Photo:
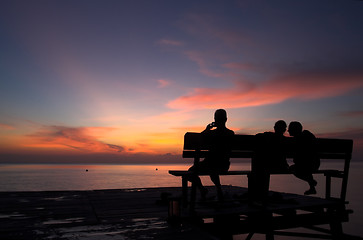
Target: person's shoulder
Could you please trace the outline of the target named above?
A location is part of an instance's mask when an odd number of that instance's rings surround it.
[[[311,141],[314,141],[316,138],[314,134],[308,130],[303,130],[302,134],[301,135],[303,139]]]
[[[235,135],[234,131],[227,128],[222,128],[224,129],[219,129],[219,131],[215,130],[217,134],[218,131],[218,135],[223,136],[231,136]]]
[[[276,134],[272,132],[264,132],[262,133],[258,133],[254,136],[259,137],[272,137]]]
[[[311,138],[311,136],[315,137],[315,135],[311,132],[308,130],[303,130],[302,134],[306,136],[310,136]]]
[[[235,135],[234,131],[227,128],[228,133],[231,135]]]

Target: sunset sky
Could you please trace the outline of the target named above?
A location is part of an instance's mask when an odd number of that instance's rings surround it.
[[[173,161],[180,158],[184,133],[188,131],[200,132],[212,121],[215,108],[225,108],[228,113],[227,127],[242,135],[272,130],[275,120],[283,119],[287,122],[297,120],[318,137],[348,138],[354,140],[354,160],[362,160],[363,146],[363,0],[242,0],[238,1],[194,0],[173,1],[167,0],[34,0],[30,1],[2,0],[0,4],[0,162],[124,162]]]

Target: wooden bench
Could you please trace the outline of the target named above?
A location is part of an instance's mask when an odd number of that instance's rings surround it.
[[[344,165],[343,170],[333,169],[321,169],[313,173],[316,174],[324,174],[326,178],[325,197],[327,199],[332,199],[331,194],[331,178],[341,178],[342,180],[339,201],[345,203],[347,188],[349,169],[353,145],[353,140],[337,139],[317,138],[317,150],[321,160],[328,159],[332,159],[344,161]],[[194,164],[198,163],[200,159],[205,157],[208,150],[207,145],[202,142],[202,138],[200,133],[187,132],[184,137],[183,158],[190,158],[194,159]],[[232,149],[230,158],[245,158],[250,159],[254,156],[255,142],[255,135],[234,135],[231,148]],[[182,179],[182,197],[183,205],[186,206],[188,201],[188,176],[193,173],[186,171],[174,170],[170,170],[169,174],[183,178]],[[239,171],[229,171],[219,175],[250,175],[252,171],[246,170]],[[288,137],[286,143],[286,153],[288,158],[292,158],[292,152],[288,150],[292,148],[292,138]],[[191,201],[190,202],[192,207],[196,197],[196,188],[192,183]],[[273,172],[270,174],[290,174],[285,172]],[[208,174],[199,174],[201,176]]]

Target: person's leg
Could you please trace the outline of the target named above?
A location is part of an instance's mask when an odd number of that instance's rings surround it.
[[[218,174],[211,174],[210,177],[211,181],[215,184],[215,186],[219,187],[221,186],[220,179]]]
[[[258,202],[265,203],[267,200],[269,188],[270,176],[269,171],[269,167],[263,157],[267,157],[264,155],[259,154],[259,156],[252,158],[252,170],[250,175],[249,176],[248,181],[248,185],[249,201],[252,203]]]
[[[309,185],[309,189],[303,193],[306,195],[315,194],[316,194],[316,190],[315,187],[317,184],[317,183],[314,179],[310,170],[299,166],[293,165],[290,167],[290,171],[298,178],[302,180],[307,182]]]
[[[219,201],[223,201],[223,194],[221,186],[220,179],[218,174],[211,174],[210,177],[211,181],[215,184],[217,192],[217,196]]]
[[[261,182],[261,196],[260,196],[263,203],[266,203],[268,200],[269,189],[270,179],[270,173],[267,171],[265,171],[261,173],[260,177],[262,178],[260,182]]]
[[[308,190],[304,193],[305,195],[316,194],[316,188],[317,182],[313,177],[312,172],[313,172],[317,171],[320,165],[320,161],[315,161],[317,162],[313,162],[311,167],[308,169],[309,173],[309,177],[308,175],[307,179],[310,189]]]
[[[307,174],[306,178],[310,188],[306,191],[303,193],[306,195],[316,194],[317,193],[316,190],[315,186],[317,185],[317,181],[315,181],[312,174],[310,173],[311,174]]]
[[[205,199],[208,192],[208,191],[203,185],[200,178],[197,174],[191,174],[193,175],[188,178],[188,181],[192,182],[193,185],[194,183],[196,187],[200,190],[202,199]],[[193,172],[195,173],[204,171],[204,166],[203,162],[200,162],[198,168],[198,170],[195,169],[197,169],[196,166],[192,165],[194,166],[190,167],[188,171]]]

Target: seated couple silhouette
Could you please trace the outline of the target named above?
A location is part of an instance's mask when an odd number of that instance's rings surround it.
[[[295,121],[290,123],[288,129],[289,134],[293,137],[293,145],[289,146],[294,154],[293,160],[294,164],[289,166],[286,160],[286,141],[287,137],[284,136],[287,126],[286,121],[280,120],[274,124],[274,132],[266,132],[256,134],[255,143],[255,155],[252,159],[252,164],[251,173],[249,177],[249,195],[251,200],[263,200],[267,198],[270,178],[270,173],[277,172],[292,172],[296,177],[305,181],[309,184],[309,189],[303,194],[316,194],[315,187],[317,184],[311,173],[319,168],[320,162],[314,147],[315,141],[315,137],[309,130],[303,130],[301,123]],[[230,164],[231,141],[235,133],[226,127],[227,117],[227,112],[223,109],[219,109],[215,111],[214,118],[215,121],[207,125],[205,130],[201,133],[203,142],[207,143],[209,150],[204,160],[189,168],[189,172],[200,173],[207,173],[216,187],[218,200],[223,201],[223,194],[220,181],[219,174],[228,171]],[[202,200],[206,198],[208,191],[203,185],[200,178],[197,174],[192,175],[188,180],[197,186],[201,193]]]

